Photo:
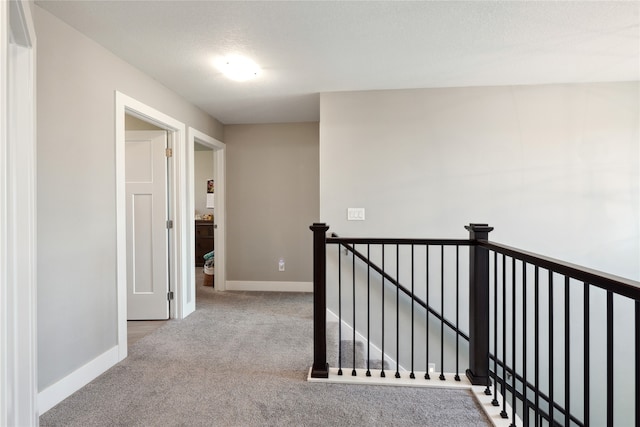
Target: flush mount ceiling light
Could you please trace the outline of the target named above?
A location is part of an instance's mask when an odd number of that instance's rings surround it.
[[[240,56],[227,56],[216,61],[216,66],[224,75],[233,80],[238,81],[245,81],[257,77],[261,70],[257,64],[248,58]]]

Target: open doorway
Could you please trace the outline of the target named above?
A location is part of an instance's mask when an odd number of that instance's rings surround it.
[[[189,276],[185,267],[190,263],[181,243],[185,241],[186,225],[186,204],[181,201],[186,191],[185,167],[186,149],[186,126],[173,118],[119,92],[116,92],[115,114],[116,136],[116,215],[117,237],[118,351],[119,361],[128,355],[127,306],[127,219],[126,166],[126,115],[131,116],[153,125],[167,132],[168,144],[172,151],[172,157],[168,170],[168,200],[167,205],[168,219],[174,223],[168,230],[168,271],[169,283],[175,284],[172,290],[173,294],[168,293],[171,318],[184,318],[190,313],[184,301],[184,296],[189,285]]]
[[[195,241],[195,268],[196,286],[206,286],[215,287],[214,279],[215,274],[215,177],[214,149],[195,141],[194,146],[194,202],[195,206],[194,217]]]
[[[129,346],[154,331],[165,323],[169,317],[169,301],[167,296],[172,288],[169,279],[169,231],[167,227],[169,216],[168,204],[169,188],[168,173],[170,162],[168,142],[168,131],[129,114],[125,114],[125,167],[127,242],[127,338]]]
[[[188,147],[189,145],[188,162],[189,175],[191,180],[190,189],[189,205],[194,213],[193,239],[194,261],[191,274],[193,278],[191,283],[196,284],[196,270],[201,280],[204,272],[204,260],[203,255],[208,255],[213,250],[213,257],[207,257],[214,262],[213,269],[207,268],[206,273],[214,273],[210,279],[215,290],[224,291],[226,287],[225,256],[225,162],[226,148],[225,144],[192,128],[189,128]],[[195,285],[193,291],[195,296]]]
[[[225,290],[225,192],[225,144],[190,127],[188,135],[185,124],[135,99],[116,91],[115,95],[116,159],[116,200],[118,325],[118,361],[126,358],[128,350],[127,337],[127,284],[126,209],[125,152],[125,117],[129,115],[156,126],[168,132],[169,145],[172,150],[172,159],[168,174],[170,183],[168,204],[169,220],[173,222],[169,230],[169,281],[173,284],[170,297],[170,318],[183,319],[195,310],[194,224],[194,184],[193,180],[194,148],[195,142],[214,148],[216,195],[216,226],[215,232],[216,248],[216,264],[215,285],[218,290]]]

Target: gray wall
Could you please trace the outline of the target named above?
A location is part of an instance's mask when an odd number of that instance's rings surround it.
[[[310,224],[318,220],[319,189],[318,184],[318,123],[291,123],[285,124],[251,125],[233,125],[224,127],[224,140],[227,146],[227,279],[237,281],[312,281],[311,239]],[[278,261],[281,256],[285,259],[286,272],[278,272]]]
[[[495,227],[491,239],[633,279],[640,280],[640,253],[639,96],[639,82],[625,83],[436,89],[321,94],[320,155],[321,219],[342,235],[412,237],[466,237],[464,226],[470,222],[486,222]],[[366,207],[366,222],[346,221],[347,207]]]
[[[38,262],[38,327],[39,391],[44,389],[116,345],[117,326],[116,311],[116,236],[114,116],[116,89],[216,138],[222,138],[222,125],[149,77],[124,62],[36,5],[33,9],[38,43],[37,70],[37,110]]]
[[[464,238],[468,235],[463,226],[471,222],[486,222],[495,227],[489,239],[640,281],[640,146],[639,82],[618,83],[437,89],[322,94],[320,132],[320,218],[341,236],[416,237]],[[633,380],[628,373],[634,359],[632,342],[633,303],[615,300],[615,405],[621,420],[633,417]],[[595,384],[602,384],[606,359],[604,352],[604,294],[594,290],[591,294],[591,402],[604,399]],[[573,390],[582,390],[581,310],[572,306],[571,313]],[[556,333],[555,397],[563,401],[563,335]],[[388,354],[395,356],[395,319],[385,324]],[[366,207],[366,221],[346,221],[347,207]],[[601,406],[592,406],[592,424],[605,424]],[[350,324],[350,288],[343,292],[343,312]],[[401,342],[401,363],[408,367],[409,341]],[[337,313],[337,290],[328,292],[328,306]],[[580,392],[572,394],[572,410],[581,413]],[[411,282],[406,265],[399,270],[402,283]],[[581,283],[574,284],[573,298],[582,298]],[[454,281],[447,277],[445,292],[452,296]],[[337,283],[337,277],[330,268],[326,276],[329,284]],[[453,313],[453,298],[446,298],[445,313]],[[366,325],[366,315],[359,311],[356,325]],[[359,281],[356,291],[365,296],[366,284]],[[417,324],[416,337],[424,336],[424,324]],[[556,301],[562,301],[562,289],[555,285]],[[372,295],[372,307],[379,307],[379,295]],[[430,290],[432,299],[439,302],[439,290]],[[378,326],[381,320],[374,311],[371,322]],[[332,253],[328,260],[330,267],[338,262]],[[544,315],[539,324],[543,332],[547,327]],[[408,326],[406,311],[399,321]],[[424,284],[415,293],[425,295]],[[563,319],[556,304],[556,319]],[[555,326],[561,331],[564,325],[558,320]],[[361,267],[358,278],[367,277]],[[547,354],[544,342],[540,354]],[[381,289],[377,281],[371,289]],[[548,297],[541,291],[541,302]],[[540,383],[544,390],[546,378]]]

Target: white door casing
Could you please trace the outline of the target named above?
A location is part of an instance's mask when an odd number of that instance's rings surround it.
[[[169,306],[167,295],[169,290],[168,273],[167,193],[167,160],[165,153],[167,146],[166,131],[126,131],[125,166],[127,225],[127,320],[153,320],[169,318]]]
[[[36,138],[35,130],[36,98],[36,38],[28,1],[2,1],[0,5],[0,69],[0,425],[38,425],[37,390],[37,315],[36,295],[37,291],[36,270]]]
[[[193,259],[189,260],[185,242],[188,238],[186,235],[193,225],[193,212],[186,213],[186,203],[181,200],[187,195],[187,180],[184,176],[186,168],[186,128],[185,124],[143,103],[115,90],[115,131],[116,171],[116,214],[117,290],[118,298],[117,307],[118,329],[118,361],[127,357],[127,264],[126,235],[125,133],[125,115],[131,115],[168,131],[168,138],[173,151],[172,165],[169,169],[169,208],[170,218],[173,222],[173,228],[169,230],[169,269],[170,283],[173,284],[174,299],[169,302],[171,318],[181,319],[189,314],[184,299],[189,282],[188,266]]]
[[[197,142],[214,150],[215,173],[214,177],[215,185],[215,228],[214,232],[215,250],[215,265],[214,286],[216,290],[226,291],[226,263],[225,259],[226,251],[226,198],[225,194],[226,184],[226,145],[222,142],[215,139],[189,126],[188,131],[187,156],[188,160],[187,165],[189,184],[187,212],[195,212],[194,183],[194,144]],[[194,260],[195,255],[194,248],[195,241],[194,228],[191,227],[189,237],[190,259]],[[195,295],[195,270],[193,260],[190,265],[191,282],[193,287],[191,295]],[[194,297],[192,310],[195,310],[195,299]]]

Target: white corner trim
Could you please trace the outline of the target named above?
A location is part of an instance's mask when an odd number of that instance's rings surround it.
[[[226,281],[226,291],[255,291],[278,292],[313,292],[313,282],[297,282],[289,281],[291,282],[284,281],[280,282],[276,281]]]
[[[115,98],[115,167],[116,189],[116,265],[117,299],[118,333],[119,360],[126,358],[128,353],[127,342],[127,290],[126,283],[127,279],[126,264],[126,217],[125,154],[124,142],[125,138],[125,119],[126,103],[131,99],[116,91]]]
[[[113,366],[118,363],[118,346],[115,346],[86,364],[45,389],[38,394],[38,408],[41,415],[93,380]]]
[[[36,116],[36,64],[37,60],[35,32],[29,2],[25,0],[0,2],[0,26],[3,30],[0,35],[0,135],[0,426],[38,425],[37,395],[37,229]]]

